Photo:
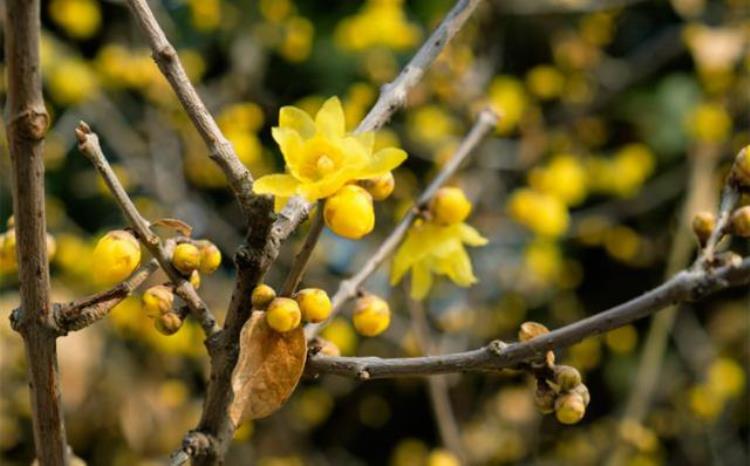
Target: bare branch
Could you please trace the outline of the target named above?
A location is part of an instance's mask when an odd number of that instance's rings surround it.
[[[134,229],[140,241],[154,257],[175,286],[175,294],[185,301],[200,324],[208,338],[219,330],[215,317],[186,278],[179,273],[171,264],[170,255],[158,236],[151,231],[149,223],[138,211],[125,191],[108,162],[102,151],[98,137],[85,123],[81,122],[76,130],[79,143],[79,149],[89,160],[104,179],[119,206]]]
[[[435,356],[384,359],[376,357],[329,357],[318,355],[309,357],[306,371],[310,374],[331,374],[353,377],[363,380],[392,377],[423,376],[459,372],[493,372],[516,367],[549,351],[570,346],[588,337],[612,330],[654,313],[671,304],[701,299],[715,292],[731,287],[750,284],[750,257],[739,263],[725,265],[712,271],[698,270],[683,271],[658,287],[632,300],[525,342],[508,344],[496,341],[485,347],[471,351]]]
[[[705,266],[714,260],[716,247],[728,232],[730,225],[731,214],[738,204],[740,200],[740,193],[736,186],[731,183],[727,183],[723,189],[718,215],[716,220],[716,224],[702,251],[700,256],[696,262],[696,266]]]
[[[55,312],[55,320],[58,327],[64,332],[80,330],[102,319],[116,306],[120,303],[142,284],[158,269],[159,265],[157,259],[152,259],[147,265],[143,267],[126,280],[107,290],[58,307]]]
[[[399,223],[378,249],[354,276],[341,282],[338,289],[332,298],[332,311],[329,321],[338,313],[345,302],[356,295],[359,289],[366,280],[395,250],[402,241],[412,224],[423,212],[439,189],[458,169],[462,163],[487,134],[494,128],[497,122],[497,117],[491,110],[487,109],[481,112],[475,125],[461,143],[454,154],[420,196],[414,206],[408,210]],[[306,337],[313,338],[327,322],[317,324],[310,324],[306,326]]]
[[[319,202],[316,215],[313,219],[308,232],[304,243],[300,251],[296,256],[289,273],[282,287],[281,296],[290,296],[295,292],[301,281],[318,240],[325,224],[323,214],[323,202]]]
[[[253,212],[252,201],[254,196],[252,188],[253,177],[237,156],[232,145],[223,134],[212,116],[191,83],[174,48],[169,42],[145,0],[128,0],[128,5],[141,27],[150,45],[155,62],[175,92],[178,98],[209,150],[211,159],[222,169],[244,213],[249,216]]]

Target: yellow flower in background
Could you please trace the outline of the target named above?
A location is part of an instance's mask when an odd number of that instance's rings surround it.
[[[487,244],[487,240],[476,230],[464,222],[446,226],[437,225],[431,222],[421,222],[414,225],[409,231],[406,238],[399,248],[393,259],[390,281],[393,286],[401,280],[407,271],[411,270],[411,297],[415,299],[423,299],[431,289],[434,274],[446,276],[459,286],[467,287],[476,282],[478,278],[474,277],[471,261],[463,245],[480,246]]]
[[[683,28],[683,38],[699,70],[703,72],[725,72],[730,71],[742,57],[743,51],[748,41],[746,33],[741,26],[733,27],[713,27],[700,24],[690,24]]]
[[[458,121],[445,109],[438,105],[425,105],[409,113],[407,117],[407,128],[410,135],[416,141],[427,146],[433,147],[441,145],[448,139],[457,134],[460,127]]]
[[[303,17],[296,16],[286,20],[283,26],[284,30],[283,38],[278,50],[282,57],[291,62],[301,62],[307,59],[311,52],[314,35],[314,27],[312,22]]]
[[[376,46],[383,46],[395,50],[402,50],[409,49],[417,43],[421,36],[421,29],[416,25],[408,22],[402,4],[402,0],[369,0],[359,13],[339,21],[334,33],[334,40],[337,46],[345,50],[359,51]]]
[[[526,76],[526,84],[531,94],[542,100],[547,100],[556,98],[562,93],[565,87],[565,77],[557,68],[551,65],[540,65],[531,69]]]
[[[491,107],[499,116],[497,127],[497,132],[501,134],[507,134],[513,131],[520,121],[528,105],[527,98],[523,86],[519,80],[509,76],[498,76],[491,83],[488,93]]]
[[[523,262],[525,271],[530,275],[534,282],[551,283],[558,279],[563,269],[563,258],[559,246],[554,242],[547,239],[537,238],[526,247],[523,253]]]
[[[652,173],[655,167],[655,156],[649,148],[642,144],[628,144],[619,149],[612,158],[594,157],[586,161],[587,184],[592,191],[624,197],[632,196],[637,192]]]
[[[95,73],[86,63],[81,60],[71,58],[63,60],[53,66],[47,78],[47,83],[51,97],[58,103],[62,105],[74,105],[94,96],[98,89],[98,84]]]
[[[746,384],[746,376],[742,366],[732,359],[725,357],[719,357],[709,366],[707,377],[707,387],[717,396],[723,399],[739,397],[742,394]]]
[[[544,167],[536,167],[529,173],[529,185],[537,191],[553,195],[569,206],[580,204],[585,198],[587,193],[585,168],[578,158],[569,154],[561,154],[556,156]]]
[[[196,29],[203,31],[211,31],[217,28],[221,22],[221,4],[219,0],[188,0],[188,4],[190,8],[191,18],[192,22]]]
[[[279,198],[288,198],[299,194],[311,202],[331,196],[349,182],[381,176],[391,171],[406,159],[406,153],[401,149],[385,148],[373,153],[374,133],[350,134],[345,133],[345,120],[341,103],[336,96],[326,101],[313,120],[311,116],[298,108],[290,106],[282,107],[279,116],[279,126],[272,129],[273,138],[279,145],[285,161],[288,173],[267,175],[258,179],[254,185],[254,191],[259,194],[271,194]]]
[[[49,12],[51,19],[71,36],[77,39],[87,39],[91,37],[99,30],[101,23],[101,12],[98,2],[94,0],[52,0],[49,4]]]
[[[510,215],[514,220],[540,235],[550,237],[559,237],[567,230],[569,223],[569,214],[565,204],[557,197],[528,188],[523,188],[514,192],[508,202],[508,210]]]
[[[732,119],[723,105],[716,103],[701,103],[688,116],[686,122],[687,129],[689,136],[699,142],[710,143],[718,143],[726,140],[732,128]]]
[[[263,150],[261,142],[255,133],[262,127],[264,120],[263,110],[256,104],[252,102],[244,102],[231,105],[223,109],[217,117],[217,121],[222,131],[233,146],[240,160],[246,165],[252,165],[259,161],[262,155]]]
[[[265,19],[271,22],[277,23],[283,20],[294,11],[294,5],[288,0],[259,0],[258,7],[261,14]]]

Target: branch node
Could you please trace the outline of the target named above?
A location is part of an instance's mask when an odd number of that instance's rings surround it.
[[[488,349],[493,353],[498,356],[502,356],[503,355],[503,351],[510,345],[500,340],[494,340],[488,345]]]

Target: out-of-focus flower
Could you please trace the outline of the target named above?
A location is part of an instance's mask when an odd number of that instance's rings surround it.
[[[592,14],[586,15],[581,18],[579,26],[579,31],[582,38],[587,42],[595,46],[600,47],[609,44],[614,36],[615,28],[615,14],[611,12],[597,12]]]
[[[585,198],[587,193],[585,168],[578,158],[569,154],[561,154],[556,156],[544,167],[535,167],[529,175],[529,185],[537,191],[553,195],[569,206],[580,204]]]
[[[209,32],[214,30],[221,24],[221,4],[220,0],[187,0],[190,10],[192,22],[196,29],[200,31]]]
[[[516,128],[528,106],[527,98],[522,83],[515,78],[508,76],[497,76],[492,82],[488,91],[490,104],[493,110],[498,113],[499,117],[497,127],[498,134],[508,134]]]
[[[740,60],[747,41],[746,34],[741,27],[712,27],[700,24],[690,24],[683,29],[683,37],[699,70],[709,72],[722,72],[731,70]]]
[[[369,0],[357,14],[343,19],[336,27],[334,38],[336,45],[345,50],[358,51],[376,46],[382,46],[396,50],[404,50],[410,48],[418,42],[421,36],[421,29],[416,25],[408,22],[402,4],[402,0]]]
[[[529,188],[523,188],[513,192],[507,205],[510,216],[515,220],[539,235],[550,237],[557,237],[561,235],[567,230],[569,222],[569,213],[564,203],[558,198],[552,195],[539,192]]]
[[[524,269],[528,274],[528,281],[532,284],[552,285],[559,279],[562,272],[564,263],[562,254],[559,247],[555,242],[542,238],[538,238],[527,245],[523,253],[523,263]]]
[[[598,157],[589,159],[586,164],[587,176],[587,184],[593,191],[625,197],[634,195],[654,170],[655,158],[651,150],[643,144],[629,144],[618,150],[612,159]]]
[[[556,67],[549,65],[540,65],[531,69],[526,76],[526,84],[531,94],[542,100],[547,100],[556,98],[563,92],[565,85],[565,77]]]
[[[335,345],[339,350],[341,354],[345,356],[354,354],[357,346],[357,336],[349,322],[345,319],[341,317],[336,317],[324,327],[321,333],[322,337]]]
[[[730,116],[722,104],[707,102],[698,105],[688,116],[686,120],[687,131],[690,136],[698,142],[711,143],[718,143],[726,140],[732,128],[732,121]]]
[[[98,89],[98,84],[96,76],[91,68],[86,63],[81,60],[72,58],[67,58],[60,61],[51,68],[47,78],[47,82],[51,97],[58,103],[62,105],[74,105],[94,96]]]
[[[282,21],[292,13],[294,12],[294,4],[289,0],[260,0],[258,4],[259,10],[262,16],[267,20],[271,22],[277,23]]]
[[[417,142],[431,148],[441,146],[448,139],[456,135],[459,129],[459,125],[455,118],[442,107],[435,105],[426,105],[409,112],[407,122],[407,128],[410,135]]]
[[[68,33],[72,37],[78,39],[87,39],[91,37],[99,30],[101,23],[101,13],[99,5],[95,0],[52,0],[49,4],[49,12],[51,19]]]
[[[314,35],[314,27],[313,23],[304,17],[296,16],[290,18],[283,23],[283,37],[278,49],[280,55],[290,62],[301,62],[305,60],[309,57],[312,47]]]

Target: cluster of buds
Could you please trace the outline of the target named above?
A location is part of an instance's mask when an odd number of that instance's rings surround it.
[[[210,274],[214,272],[219,268],[222,258],[221,252],[216,245],[207,240],[189,241],[182,241],[176,245],[172,253],[171,262],[175,269],[188,278],[191,284],[195,288],[199,288],[201,281],[200,274]]]
[[[259,310],[265,310],[266,321],[271,328],[282,333],[290,331],[298,327],[303,320],[312,323],[322,322],[328,318],[332,309],[332,304],[328,295],[324,290],[317,288],[309,288],[300,290],[291,298],[277,297],[275,290],[268,285],[260,284],[253,290],[251,300],[253,308]]]
[[[326,200],[324,207],[324,220],[329,229],[340,236],[351,239],[359,239],[371,232],[375,224],[375,217],[373,201],[381,201],[390,196],[394,189],[395,183],[393,175],[389,172],[379,177],[363,180],[355,184],[347,184]]]
[[[538,409],[544,414],[555,412],[557,420],[564,424],[575,424],[583,418],[590,399],[589,389],[582,383],[581,373],[573,367],[564,365],[556,365],[553,351],[548,351],[545,355],[543,361],[531,363],[531,369],[536,376],[537,384],[535,395],[535,403]],[[550,332],[544,325],[534,322],[526,322],[521,325],[518,336],[520,341],[524,342]]]
[[[146,290],[142,296],[142,308],[148,316],[154,318],[154,323],[156,330],[165,335],[171,335],[177,332],[182,326],[183,320],[181,315],[173,310],[174,300],[174,294],[172,286],[168,285],[156,285]]]
[[[740,151],[735,160],[731,169],[729,181],[733,186],[741,192],[750,193],[750,146],[746,146]]]

